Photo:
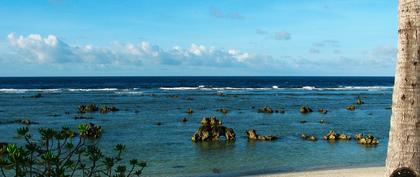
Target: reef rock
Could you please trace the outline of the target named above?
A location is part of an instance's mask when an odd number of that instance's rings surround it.
[[[322,114],[327,114],[328,110],[326,109],[319,109],[318,111]]]
[[[313,141],[317,141],[317,138],[313,135],[308,135],[304,133],[303,134],[302,132],[301,137],[303,140]]]
[[[110,107],[106,106],[103,106],[102,108],[101,106],[100,113],[103,113],[116,112],[120,110],[114,106]]]
[[[357,104],[359,105],[364,104],[364,103],[360,97],[358,97],[356,103]]]
[[[354,111],[356,109],[355,105],[350,105],[346,107],[347,110]]]
[[[87,113],[92,112],[96,112],[100,109],[94,104],[90,104],[86,105],[80,105],[79,108],[78,107],[80,113]]]
[[[324,136],[323,137],[324,140],[350,140],[351,138],[351,136],[344,134],[337,134],[332,130],[330,130],[330,132]]]
[[[193,109],[192,108],[188,108],[186,112],[186,113],[191,114],[193,113]]]
[[[357,134],[356,133],[355,138],[358,144],[367,145],[375,145],[379,144],[379,142],[374,136],[370,135],[370,134],[365,137],[364,138],[363,134]]]
[[[314,111],[309,107],[302,106],[300,109],[300,112],[303,113],[309,113]]]
[[[207,141],[218,141],[222,135],[223,136],[224,136],[227,141],[231,141],[235,140],[235,136],[236,136],[234,131],[232,128],[228,128],[222,125],[222,122],[215,117],[211,117],[209,118],[203,118],[201,121],[201,125],[192,137],[192,141],[194,142]]]
[[[189,120],[185,117],[181,118],[180,122],[183,122],[184,123],[188,121]]]
[[[257,135],[255,130],[253,129],[248,129],[246,132],[248,139],[249,140],[255,140],[272,141],[278,139],[278,137],[277,136],[269,135]]]
[[[273,113],[274,112],[272,108],[267,106],[265,107],[264,107],[260,109],[258,109],[258,112],[261,113]]]

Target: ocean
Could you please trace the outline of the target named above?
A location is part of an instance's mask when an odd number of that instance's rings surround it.
[[[372,166],[384,166],[388,137],[392,89],[394,77],[2,77],[0,81],[0,122],[8,122],[18,119],[29,119],[40,124],[29,125],[32,132],[41,127],[59,128],[63,126],[75,127],[79,124],[91,122],[102,126],[104,132],[99,145],[110,149],[117,143],[125,144],[127,148],[126,157],[144,160],[149,164],[144,171],[144,176],[233,176],[277,172],[301,171],[315,169]],[[225,141],[197,143],[191,142],[191,137],[198,127],[202,118],[215,116],[223,122],[224,126],[233,128],[236,133],[236,141],[232,142]],[[322,140],[322,136],[333,130],[337,132],[353,135],[357,133],[371,134],[378,138],[380,143],[376,146],[364,146],[352,141],[340,141],[330,142]],[[91,103],[98,105],[116,106],[120,111],[106,114],[90,113],[83,115],[94,117],[88,120],[73,118],[78,115],[78,106]],[[0,142],[17,142],[15,129],[23,125],[11,123],[0,123]],[[258,134],[276,135],[280,138],[275,141],[247,141],[245,131],[250,128],[255,129]],[[265,106],[285,110],[285,113],[258,113],[258,109]],[[315,142],[304,141],[299,137],[302,132],[316,135],[319,140]],[[346,110],[345,107],[355,103],[358,96],[366,103],[357,106],[355,111]],[[307,114],[299,113],[300,106],[309,106],[315,111]],[[225,108],[230,111],[226,114],[215,111],[220,108]],[[320,108],[328,109],[328,114],[317,113]],[[195,113],[189,114],[185,113],[188,108],[192,108]],[[39,93],[43,96],[39,98],[30,98]],[[321,119],[326,120],[325,124],[320,123]],[[187,122],[179,121],[185,117]],[[308,121],[302,124],[302,120]]]

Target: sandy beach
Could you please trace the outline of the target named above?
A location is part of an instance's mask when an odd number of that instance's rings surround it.
[[[366,168],[352,168],[346,169],[326,170],[308,171],[302,172],[282,173],[274,174],[256,175],[252,177],[382,177],[384,174],[384,167],[368,167]]]

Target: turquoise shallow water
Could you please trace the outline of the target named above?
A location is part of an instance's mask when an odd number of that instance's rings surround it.
[[[389,127],[390,109],[392,90],[388,87],[369,87],[345,89],[287,88],[269,88],[215,89],[172,87],[171,88],[107,89],[65,89],[49,90],[45,88],[38,90],[6,90],[0,91],[0,122],[22,118],[27,118],[40,123],[29,127],[33,130],[42,127],[57,127],[65,126],[76,127],[79,123],[92,122],[102,126],[105,131],[100,143],[105,148],[117,143],[126,144],[130,158],[135,157],[147,161],[149,165],[144,172],[144,176],[206,176],[217,175],[228,176],[285,171],[296,171],[321,168],[335,168],[353,166],[372,166],[384,164]],[[234,142],[192,143],[191,136],[199,126],[200,119],[205,116],[216,116],[223,121],[224,125],[234,129],[238,139]],[[374,147],[365,147],[353,141],[340,141],[332,143],[321,140],[316,142],[302,141],[299,134],[304,132],[321,137],[331,129],[349,134],[362,133],[371,133],[379,139],[380,144]],[[78,105],[87,103],[95,103],[99,105],[111,105],[120,108],[119,112],[104,114],[95,113],[86,115],[95,117],[91,120],[74,120]],[[279,136],[279,140],[271,142],[249,142],[244,135],[247,128],[253,128],[260,134],[271,134]],[[22,125],[14,124],[0,124],[0,142],[14,142],[15,129]],[[317,112],[306,114],[298,113],[301,105],[311,106],[314,110],[325,107],[329,112],[324,115]],[[363,105],[357,107],[356,111],[348,111],[344,107],[355,102],[357,96],[367,96]],[[282,108],[287,112],[270,114],[257,113],[257,109],[264,106],[270,106],[275,109]],[[225,107],[231,111],[225,115],[214,110]],[[43,98],[35,99],[28,97],[42,91]],[[191,106],[195,112],[190,115],[184,112]],[[185,123],[178,121],[185,116],[190,120]],[[320,119],[327,120],[326,124],[319,124]],[[217,96],[218,92],[223,92],[226,96]],[[299,120],[307,120],[306,124],[301,124]],[[214,174],[214,169],[218,169],[219,174]],[[57,117],[47,116],[58,113]],[[162,126],[157,126],[156,122],[161,122]],[[66,116],[64,112],[71,112]]]

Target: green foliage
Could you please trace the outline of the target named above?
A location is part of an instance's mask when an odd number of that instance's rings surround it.
[[[24,139],[23,146],[15,145],[17,144],[0,145],[0,170],[2,177],[11,176],[22,177],[26,176],[33,177],[61,177],[84,176],[89,177],[96,176],[119,177],[140,176],[143,170],[146,166],[146,162],[140,162],[136,158],[128,161],[123,161],[122,156],[125,146],[121,144],[117,144],[114,148],[115,154],[109,156],[105,155],[97,144],[96,138],[100,138],[102,131],[101,127],[91,124],[83,124],[78,126],[78,134],[67,127],[64,127],[59,131],[49,128],[41,128],[39,131],[40,138],[37,140],[33,139],[28,127],[17,128],[18,137]]]

